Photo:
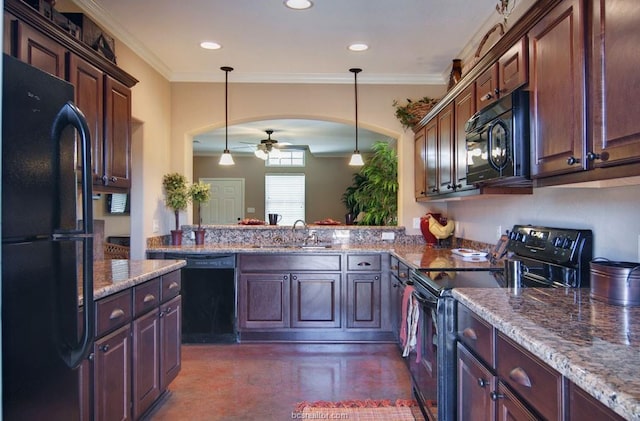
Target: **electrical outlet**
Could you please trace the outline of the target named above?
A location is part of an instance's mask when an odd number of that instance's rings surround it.
[[[413,219],[413,228],[415,229],[419,229],[420,227],[420,218],[418,217],[414,218]]]
[[[255,208],[253,207],[248,207],[247,209],[247,213],[255,213]]]
[[[382,232],[381,237],[382,240],[394,240],[395,238],[395,233],[391,232]]]

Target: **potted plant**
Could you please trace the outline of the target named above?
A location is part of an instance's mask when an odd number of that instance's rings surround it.
[[[171,231],[173,245],[180,245],[182,238],[182,232],[179,228],[179,212],[186,209],[190,198],[187,183],[187,179],[183,174],[176,173],[165,174],[163,178],[163,185],[166,197],[166,206],[174,211],[175,219],[175,230]]]
[[[193,203],[197,204],[198,214],[198,227],[195,233],[195,240],[197,245],[204,244],[205,231],[201,227],[202,218],[201,211],[201,206],[203,202],[208,202],[210,198],[210,185],[202,182],[198,182],[192,184],[189,189],[189,194]]]
[[[360,206],[356,199],[356,193],[360,187],[367,179],[359,172],[353,175],[353,182],[345,191],[342,196],[342,202],[345,206],[347,212],[345,215],[345,221],[347,225],[353,225],[355,222],[357,217],[361,210]]]
[[[393,101],[393,106],[396,108],[395,115],[401,123],[404,128],[410,128],[417,124],[433,107],[438,101],[438,99],[433,99],[426,96],[414,101],[407,99],[407,104],[402,105],[396,100]]]
[[[354,176],[354,184],[348,188],[343,195],[343,202],[346,206],[353,203],[351,210],[362,214],[359,224],[364,225],[397,225],[397,192],[398,188],[397,173],[397,153],[387,142],[376,142],[373,146],[374,154],[365,164],[359,173]]]

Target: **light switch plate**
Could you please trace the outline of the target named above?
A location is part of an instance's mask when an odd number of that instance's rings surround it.
[[[248,207],[247,209],[247,213],[255,213],[255,208],[253,207]]]
[[[394,240],[395,238],[395,233],[391,232],[382,232],[381,237],[382,240]]]
[[[420,227],[420,218],[413,218],[413,228],[415,229],[419,229]]]

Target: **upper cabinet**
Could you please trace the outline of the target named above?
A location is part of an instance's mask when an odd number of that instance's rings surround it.
[[[90,129],[92,153],[92,174],[95,191],[125,192],[129,190],[131,185],[130,173],[131,169],[131,89],[138,81],[89,47],[69,34],[26,4],[16,0],[6,0],[4,4],[5,38],[3,42],[4,52],[71,83],[75,89],[75,102],[85,115]]]
[[[640,20],[640,3],[621,0],[592,0],[591,33],[591,50],[589,63],[592,70],[589,84],[590,92],[591,117],[590,133],[592,141],[586,156],[593,168],[601,168],[640,161],[640,121],[632,104],[637,104],[640,85],[640,77],[637,72],[640,67],[640,56],[637,52],[637,47],[640,43],[640,32],[637,27]]]
[[[585,164],[584,155],[585,123],[584,72],[584,55],[581,0],[564,0],[532,28],[529,34],[530,67],[531,135],[531,177],[536,178],[582,170]]]

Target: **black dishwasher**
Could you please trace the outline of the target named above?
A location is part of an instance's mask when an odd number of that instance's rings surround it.
[[[182,269],[181,276],[182,286],[181,290],[183,307],[182,312],[182,343],[230,343],[237,342],[236,316],[235,306],[236,298],[235,277],[236,255],[232,254],[170,253],[164,253],[163,259],[179,259],[186,260],[187,264]]]

